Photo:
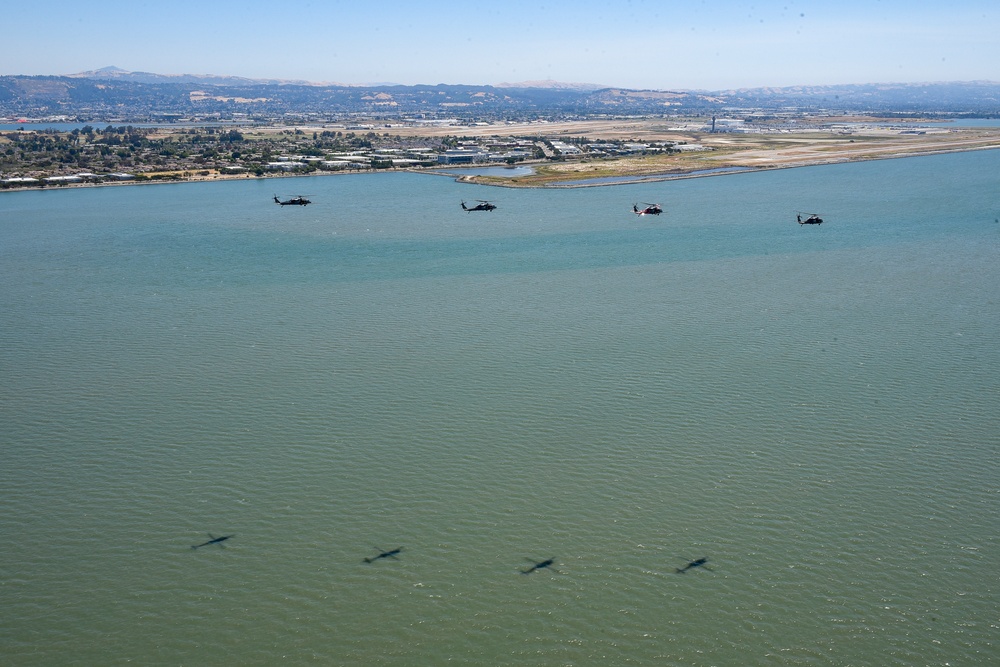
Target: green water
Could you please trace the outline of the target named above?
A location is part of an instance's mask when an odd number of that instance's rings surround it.
[[[393,174],[0,194],[0,663],[13,665],[221,664],[432,665],[990,665],[996,662],[1000,605],[998,540],[1000,415],[1000,152],[993,151],[561,192],[484,189],[433,176]],[[632,216],[633,201],[661,202],[667,213],[657,218]],[[273,206],[277,192],[312,196],[309,208]],[[828,223],[816,228],[794,224],[796,210],[820,211]],[[466,215],[459,201],[494,199],[497,211]],[[521,570],[551,557],[555,565],[524,576]],[[193,551],[209,534],[233,539]],[[675,571],[700,557],[712,568]],[[401,546],[399,557],[362,562]]]

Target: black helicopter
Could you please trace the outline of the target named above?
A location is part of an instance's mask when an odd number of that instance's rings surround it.
[[[639,209],[636,203],[633,206],[633,212],[638,215],[660,215],[663,211],[662,207],[658,204],[652,204],[644,203],[644,209]]]
[[[281,206],[295,205],[296,206],[305,206],[311,203],[312,201],[303,196],[296,196],[284,201],[280,200],[276,194],[273,199],[275,203]]]
[[[471,207],[467,207],[463,200],[461,204],[463,210],[467,212],[480,211],[491,211],[497,208],[497,206],[486,200],[477,200],[479,203],[475,206]]]
[[[812,224],[819,225],[824,222],[822,218],[817,214],[811,213],[805,213],[799,212],[797,215],[797,222],[801,225]],[[802,215],[808,216],[804,219],[803,219]]]

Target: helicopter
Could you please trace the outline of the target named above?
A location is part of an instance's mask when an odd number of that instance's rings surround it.
[[[461,204],[463,210],[467,212],[480,211],[491,211],[497,208],[495,205],[486,200],[477,200],[479,203],[471,208],[466,206],[465,202],[463,200]]]
[[[638,215],[659,215],[663,212],[662,207],[658,204],[652,204],[644,203],[644,209],[639,209],[636,203],[633,206],[633,212]]]
[[[823,219],[817,214],[813,213],[805,213],[799,212],[797,215],[797,222],[801,225],[812,224],[819,225],[823,223]],[[802,218],[803,214],[809,216],[805,219]]]
[[[312,202],[304,196],[296,196],[284,201],[280,200],[276,194],[273,199],[275,203],[281,206],[295,205],[300,206],[306,206]]]

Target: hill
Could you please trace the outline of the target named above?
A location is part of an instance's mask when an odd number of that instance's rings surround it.
[[[529,82],[496,86],[458,85],[383,85],[363,86],[295,81],[257,80],[215,75],[164,75],[127,71],[112,67],[68,76],[0,76],[0,116],[17,117],[64,115],[97,122],[112,118],[139,121],[164,117],[255,117],[271,119],[292,115],[346,116],[356,114],[389,118],[402,116],[431,118],[452,117],[489,121],[568,117],[686,114],[725,114],[734,110],[774,112],[791,110],[882,113],[1000,115],[1000,82],[956,82],[913,84],[871,84],[832,86],[808,86],[712,91],[635,90],[553,82]]]

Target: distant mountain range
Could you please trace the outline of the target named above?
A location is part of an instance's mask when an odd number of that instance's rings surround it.
[[[499,88],[541,88],[586,91],[590,91],[610,88],[610,86],[598,84],[586,83],[568,83],[551,80],[541,80],[539,81],[527,81],[516,83],[500,83],[495,86]]]
[[[122,81],[138,83],[158,84],[169,83],[225,86],[278,85],[284,84],[297,85],[343,85],[345,84],[326,83],[318,84],[303,80],[255,79],[223,75],[204,75],[184,74],[178,75],[128,71],[115,66],[109,66],[95,70],[66,75],[70,78]]]
[[[838,111],[895,114],[937,113],[1000,116],[1000,83],[987,81],[907,84],[863,84],[832,86],[805,86],[709,91],[634,90],[607,86],[540,81],[486,85],[417,85],[321,83],[211,75],[166,75],[107,68],[65,76],[0,76],[0,116],[24,117],[65,115],[96,122],[113,118],[133,121],[158,117],[249,117],[272,118],[300,114],[332,115],[364,114],[388,118],[403,116],[470,118],[480,120],[519,120],[556,117],[610,115],[715,114],[788,111]]]
[[[395,87],[404,85],[387,82],[356,84],[349,84],[334,82],[314,82],[303,80],[265,79],[256,79],[224,75],[168,74],[160,74],[144,72],[133,72],[114,66],[109,66],[95,70],[66,75],[73,78],[95,79],[157,84],[162,83],[186,83],[206,85],[231,86],[264,85],[297,85],[327,87],[331,86],[346,87]],[[605,85],[588,83],[567,83],[549,80],[496,84],[495,88],[541,88],[575,90],[596,90],[610,87]]]

